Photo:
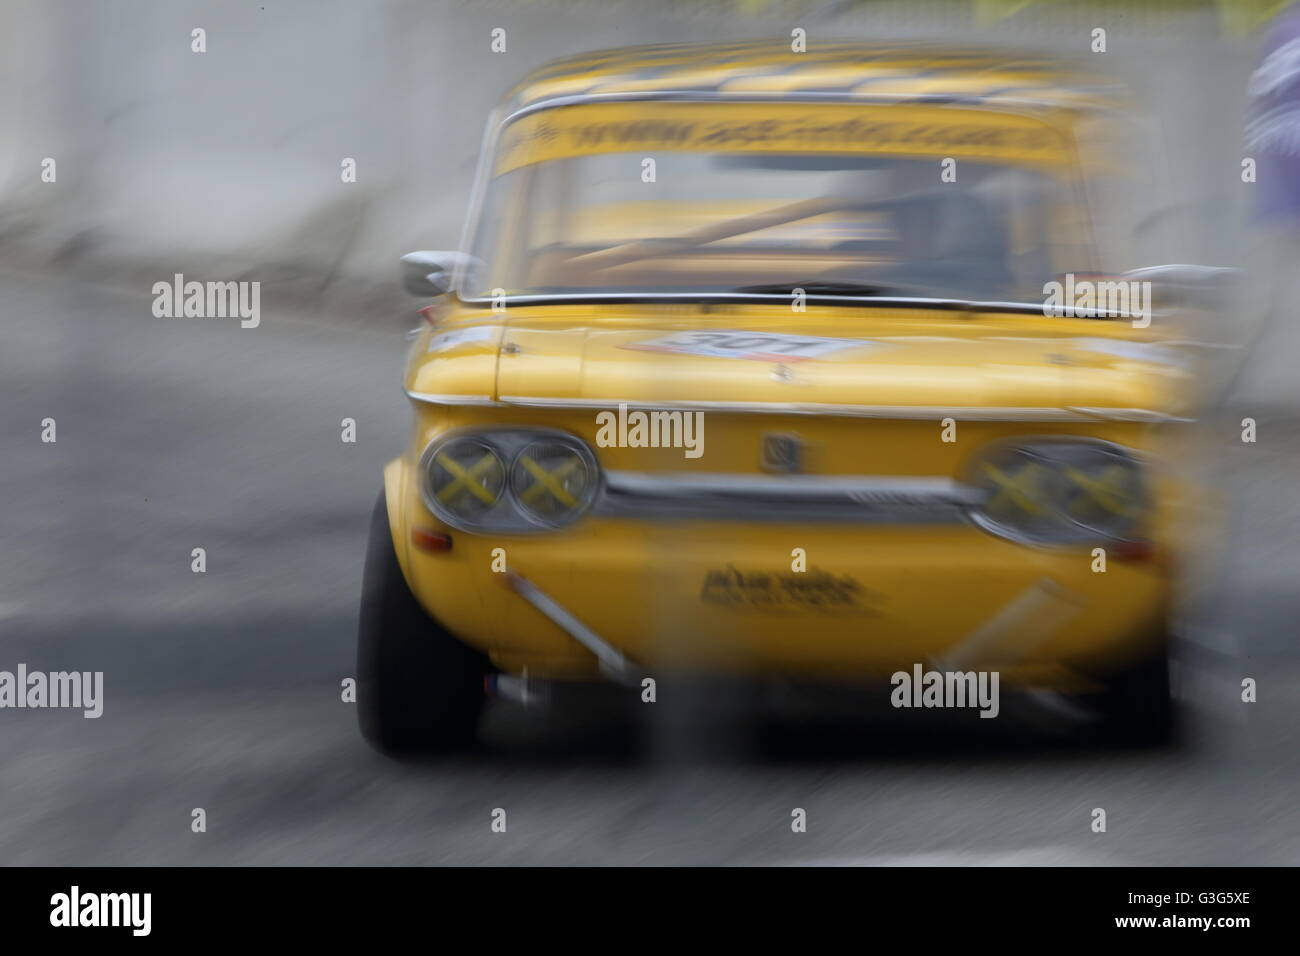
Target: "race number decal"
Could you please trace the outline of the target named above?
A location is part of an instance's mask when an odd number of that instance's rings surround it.
[[[692,330],[623,346],[629,349],[768,362],[786,363],[818,358],[842,350],[879,347],[879,343],[862,340],[751,332],[736,330]]]

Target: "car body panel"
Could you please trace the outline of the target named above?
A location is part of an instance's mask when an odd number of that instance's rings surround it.
[[[776,407],[799,404],[823,412],[881,409],[891,415],[933,417],[935,410],[948,409],[976,418],[981,409],[1001,409],[1004,417],[1090,417],[1078,409],[1096,409],[1097,417],[1147,411],[1164,417],[1180,410],[1192,356],[1141,338],[1114,323],[970,313],[960,317],[941,311],[809,307],[793,321],[789,306],[570,306],[511,307],[508,313],[481,318],[483,310],[466,309],[448,315],[438,330],[425,332],[413,347],[404,387],[414,396],[444,396],[522,404],[530,400],[616,405],[620,402],[713,402]],[[725,345],[751,334],[782,337],[797,346],[801,340],[823,340],[832,349],[812,359],[786,358],[756,337],[751,359],[692,354],[688,335],[699,332],[702,349],[714,335]],[[675,335],[688,340],[682,349],[660,343]],[[775,366],[785,366],[789,376],[773,376]],[[474,330],[472,337],[442,330]]]
[[[812,295],[796,309],[786,297],[554,297],[538,302],[502,288],[491,297],[447,297],[424,310],[429,324],[412,342],[403,383],[416,414],[409,447],[384,471],[390,523],[400,565],[420,603],[444,626],[508,671],[557,678],[596,678],[597,658],[509,587],[511,573],[522,575],[646,671],[680,668],[735,673],[857,679],[952,655],[994,625],[1006,632],[980,663],[1003,670],[1008,680],[1067,688],[1087,686],[1091,675],[1138,656],[1165,632],[1179,541],[1196,501],[1188,482],[1167,464],[1189,423],[1195,355],[1121,319],[1066,318],[986,303],[834,301]],[[691,149],[740,136],[739,150],[800,149],[994,158],[1046,169],[1072,199],[1052,212],[1057,229],[1088,237],[1074,187],[1086,174],[1076,127],[1112,101],[1110,91],[1045,61],[901,46],[835,46],[806,58],[764,44],[702,49],[667,47],[594,54],[544,68],[509,94],[489,135],[485,178],[595,150]],[[964,482],[979,454],[1000,442],[1056,437],[1111,443],[1142,462],[1152,491],[1138,549],[1116,548],[1101,573],[1092,547],[1035,546],[993,535],[962,514],[927,523],[896,519],[817,522],[767,516],[649,520],[595,509],[565,528],[540,533],[497,535],[454,529],[432,511],[422,490],[421,456],[433,441],[457,431],[508,428],[556,429],[588,443],[603,473],[741,481],[771,474],[763,449],[773,435],[797,441],[802,476]],[[598,416],[621,406],[704,414],[705,454],[690,458],[682,449],[604,446]],[[414,531],[448,534],[451,549],[434,552],[410,546]],[[806,555],[807,571],[792,570],[792,554]],[[598,239],[606,223],[583,225]]]

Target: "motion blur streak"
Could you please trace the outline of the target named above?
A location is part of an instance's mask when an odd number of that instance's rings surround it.
[[[1284,223],[1251,224],[1252,188],[1239,175],[1260,36],[1207,3],[1167,11],[1152,3],[1108,21],[1116,5],[1033,5],[1004,19],[982,20],[967,3],[748,5],[609,2],[299,2],[234,5],[1,1],[0,13],[0,211],[0,539],[0,667],[103,673],[104,718],[44,710],[0,711],[0,859],[9,864],[684,863],[763,864],[1293,864],[1300,860],[1300,760],[1293,743],[1299,684],[1300,505],[1293,483],[1300,446],[1300,331],[1287,308],[1297,248]],[[702,687],[640,724],[595,691],[535,711],[493,702],[480,753],[433,762],[391,763],[365,748],[340,683],[353,675],[357,601],[368,514],[384,462],[407,442],[410,410],[395,381],[415,306],[396,289],[396,256],[415,248],[456,249],[486,113],[518,76],[553,57],[624,44],[788,36],[793,21],[817,36],[963,40],[1087,58],[1091,28],[1111,23],[1106,66],[1136,97],[1133,152],[1158,160],[1134,242],[1144,262],[1247,267],[1240,306],[1211,314],[1193,336],[1218,357],[1211,402],[1179,468],[1217,491],[1217,514],[1187,570],[1177,688],[1191,715],[1183,747],[1131,752],[1076,744],[1052,699],[1004,700],[999,720],[921,710],[866,712],[792,694],[754,718],[750,687]],[[153,317],[151,283],[178,274],[201,280],[261,281],[261,322]],[[1088,810],[1105,806],[1111,832],[1089,833]],[[509,53],[486,52],[495,26],[509,29]],[[489,833],[492,808],[510,811],[507,835]],[[1259,703],[1241,704],[1242,678],[1259,681]],[[357,182],[340,186],[340,162],[356,159]],[[790,832],[794,807],[808,810],[808,833]],[[342,419],[357,421],[357,443],[339,443]],[[206,808],[208,832],[190,832],[190,813]],[[193,28],[206,29],[208,53],[191,53]],[[44,157],[57,160],[57,183],[40,181]],[[57,443],[39,441],[45,418],[58,421]],[[1254,420],[1258,441],[1242,445],[1243,417]],[[206,550],[206,572],[191,572],[192,549]]]

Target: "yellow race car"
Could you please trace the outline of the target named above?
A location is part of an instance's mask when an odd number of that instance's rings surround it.
[[[404,372],[415,421],[407,451],[387,465],[370,535],[360,619],[358,703],[363,731],[381,749],[460,746],[472,741],[486,692],[546,681],[611,680],[645,701],[675,675],[709,674],[869,685],[901,672],[996,673],[1006,687],[1044,688],[1088,701],[1107,727],[1150,740],[1172,725],[1167,659],[1172,575],[1184,488],[1163,462],[1187,422],[1191,372],[1175,348],[1160,344],[1145,280],[1105,275],[1089,197],[1104,173],[1100,130],[1118,102],[1106,84],[1048,61],[976,51],[844,43],[796,53],[786,45],[660,46],[592,54],[546,66],[515,88],[491,120],[462,249],[406,256],[407,289],[432,299]]]

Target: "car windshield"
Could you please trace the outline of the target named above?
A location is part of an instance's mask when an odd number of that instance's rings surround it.
[[[500,173],[490,184],[472,253],[477,261],[461,284],[465,296],[619,293],[751,292],[866,295],[1041,301],[1043,284],[1064,269],[1088,270],[1084,225],[1070,220],[1076,209],[1072,187],[1038,169],[1006,163],[847,154],[665,151],[592,153],[532,163]]]

